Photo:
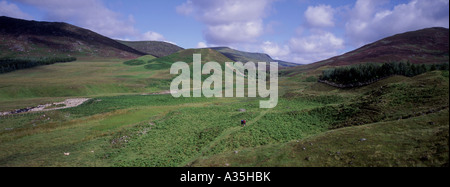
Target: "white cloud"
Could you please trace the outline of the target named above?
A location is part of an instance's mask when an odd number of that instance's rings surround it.
[[[275,42],[266,41],[261,45],[261,49],[263,52],[268,54],[275,59],[281,59],[287,61],[304,64],[312,63],[318,61],[333,57],[340,54],[339,51],[345,47],[343,39],[336,36],[332,33],[324,31],[317,30],[308,35],[303,36],[299,35],[293,37],[285,44],[281,45]]]
[[[399,4],[391,9],[383,9],[381,5],[384,5],[378,1],[358,0],[349,14],[349,18],[346,22],[345,27],[348,39],[356,46],[360,46],[395,34],[430,27],[434,27],[438,26],[443,27],[449,27],[449,0],[412,0],[407,3]]]
[[[344,40],[335,36],[333,33],[327,32],[320,32],[308,36],[306,37],[294,37],[290,39],[289,44],[290,47],[292,51],[302,53],[321,53],[325,52],[332,51],[344,48]]]
[[[284,58],[291,53],[290,52],[289,46],[286,45],[280,46],[276,43],[268,41],[265,41],[262,45],[261,47],[264,53],[268,54],[269,55],[273,58],[276,59],[280,59]]]
[[[329,5],[319,5],[317,6],[309,6],[303,15],[305,16],[306,24],[301,25],[295,30],[295,34],[287,41],[283,43],[279,43],[268,41],[264,42],[261,46],[261,50],[274,58],[297,63],[306,64],[311,63],[335,56],[339,54],[341,50],[345,48],[345,44],[344,40],[333,33],[325,30],[330,27],[335,27],[335,22],[334,14],[338,11]]]
[[[206,43],[202,42],[198,42],[196,49],[197,48],[207,48],[208,46]]]
[[[270,13],[270,4],[275,0],[248,0],[244,1],[240,0],[225,0],[221,1],[201,0],[187,0],[186,2],[176,8],[177,12],[184,15],[192,16],[206,25],[206,27],[203,32],[204,38],[208,44],[223,45],[229,45],[239,43],[244,43],[253,42],[264,33],[264,28],[263,18]]]
[[[192,1],[190,0],[186,1],[188,2],[183,3],[183,4],[176,7],[177,14],[178,13],[183,15],[187,15],[185,16],[192,14],[194,11],[194,5]]]
[[[165,41],[165,37],[162,35],[156,32],[150,31],[149,31],[145,33],[140,37],[140,40],[159,41]]]
[[[15,18],[26,19],[32,19],[32,16],[29,15],[23,12],[18,8],[16,4],[10,3],[7,2],[3,0],[4,1],[0,1],[0,16],[6,16]]]
[[[307,35],[298,35],[291,37],[289,41],[284,44],[280,44],[275,42],[268,41],[262,42],[261,49],[263,52],[268,54],[275,59],[280,59],[296,63],[307,64],[315,62],[329,58],[340,54],[340,50],[345,47],[343,39],[336,36],[332,33],[321,30],[310,31],[311,34]]]
[[[412,0],[389,7],[389,0],[357,0],[353,7],[332,7],[328,5],[310,6],[304,13],[306,23],[298,28],[297,35],[292,37],[287,43],[290,52],[285,57],[295,62],[304,63],[310,63],[326,59],[340,54],[341,50],[350,46],[353,48],[373,42],[380,39],[400,33],[431,27],[449,27],[449,0]],[[334,15],[340,15],[340,22],[344,23],[345,35],[345,40],[331,32],[324,30],[328,28],[337,26]],[[276,47],[271,49],[276,51]]]
[[[329,5],[320,5],[318,6],[309,6],[305,12],[304,15],[308,24],[314,27],[332,27],[335,25],[334,22],[334,9]]]
[[[257,21],[241,22],[233,22],[226,24],[214,25],[208,26],[204,31],[204,37],[208,43],[217,44],[228,44],[244,42],[252,42],[263,33],[263,25],[262,20],[255,20]]]
[[[216,1],[206,0],[187,0],[186,2],[176,8],[177,12],[181,14],[188,15],[192,15],[203,22],[209,25],[226,24],[232,22],[245,22],[251,20],[257,20],[267,15],[270,7],[270,3],[274,1],[274,0],[227,0]]]

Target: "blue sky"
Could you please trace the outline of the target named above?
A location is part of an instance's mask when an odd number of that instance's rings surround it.
[[[89,29],[112,38],[126,40],[155,40],[171,42],[185,48],[209,47],[214,46],[226,46],[245,51],[266,53],[277,59],[306,64],[332,57],[349,51],[371,42],[399,33],[430,27],[449,27],[449,0],[285,0],[105,0],[0,0],[0,15],[32,20],[45,21],[59,21],[66,22]]]

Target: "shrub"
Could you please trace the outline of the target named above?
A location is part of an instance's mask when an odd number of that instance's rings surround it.
[[[314,76],[310,76],[306,78],[305,81],[306,82],[317,82],[318,79]]]

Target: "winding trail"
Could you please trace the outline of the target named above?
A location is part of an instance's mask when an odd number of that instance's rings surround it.
[[[187,165],[189,165],[197,159],[202,156],[214,147],[222,140],[223,140],[233,133],[234,133],[246,127],[239,126],[236,127],[232,127],[228,128],[225,130],[218,136],[212,141],[207,145],[202,148],[197,154],[190,159],[185,162],[181,165],[179,166],[183,167]],[[273,109],[267,109],[265,110],[264,110],[256,117],[252,120],[248,122],[247,121],[247,126],[254,124],[266,114]]]

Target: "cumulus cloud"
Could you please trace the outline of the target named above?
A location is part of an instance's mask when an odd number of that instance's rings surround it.
[[[140,40],[144,40],[157,41],[162,41],[166,40],[164,36],[163,35],[156,32],[150,31],[143,33],[141,37],[140,36]]]
[[[303,14],[306,22],[297,28],[294,36],[291,37],[288,41],[281,44],[269,41],[264,42],[261,47],[262,51],[275,58],[281,59],[293,62],[304,64],[312,63],[318,61],[338,55],[343,48],[345,48],[345,43],[343,39],[326,30],[335,26],[334,20],[335,22],[334,14],[337,10],[329,5],[319,5],[317,6],[309,6]]]
[[[231,22],[227,24],[212,25],[208,26],[204,31],[204,37],[208,43],[217,44],[228,44],[244,42],[252,42],[263,33],[263,25],[262,20],[255,20],[257,21],[239,22]]]
[[[263,19],[268,13],[270,9],[270,4],[275,0],[248,0],[244,1],[238,0],[225,0],[221,1],[201,0],[189,0],[176,8],[176,11],[180,14],[191,16],[205,24],[206,26],[203,32],[204,38],[209,44],[226,45],[238,43],[253,42],[264,33],[264,28]]]
[[[285,45],[281,46],[276,43],[269,41],[265,41],[261,46],[264,53],[265,53],[269,55],[273,58],[278,59],[286,58],[286,56],[290,54],[290,49],[288,45]]]
[[[333,33],[324,31],[316,31],[309,35],[301,35],[293,36],[286,44],[280,45],[274,42],[267,41],[262,44],[262,51],[277,59],[281,59],[297,63],[306,64],[322,60],[338,55],[340,50],[344,48],[345,44],[343,39],[336,36]]]
[[[376,1],[358,0],[355,5],[351,10],[349,14],[349,18],[346,23],[345,27],[348,39],[356,46],[360,46],[381,39],[385,37],[404,32],[430,27],[434,27],[438,26],[443,27],[449,27],[449,0],[413,0],[407,3],[399,4],[391,9],[383,9],[380,2]]]
[[[300,53],[320,53],[342,49],[344,46],[344,40],[335,36],[333,33],[327,32],[320,32],[304,37],[297,37],[291,38],[289,42],[289,46],[291,47],[292,51]]]
[[[189,0],[176,8],[177,12],[181,14],[188,15],[192,15],[203,22],[210,25],[223,24],[234,22],[245,22],[251,20],[256,20],[261,18],[267,15],[267,11],[271,2],[274,0],[248,0],[244,1],[240,0],[224,0],[220,1],[202,0]]]
[[[198,48],[207,48],[208,46],[206,43],[202,42],[198,42],[197,47]]]
[[[201,0],[187,0],[175,9],[179,14],[191,16],[205,24],[203,35],[206,42],[209,46],[219,45],[238,46],[259,46],[250,48],[267,53],[273,57],[301,63],[310,63],[328,58],[342,53],[344,49],[354,48],[399,33],[430,27],[439,26],[449,28],[449,0],[409,0],[405,2],[395,2],[395,6],[389,5],[394,1],[384,0],[357,0],[353,5],[336,7],[322,4],[307,7],[303,14],[305,22],[299,26],[294,34],[283,42],[266,41],[262,42],[260,37],[270,31],[271,26],[264,23],[265,18],[270,14],[271,10],[270,6],[275,0],[252,0],[248,1],[228,0],[221,1]]]
[[[5,16],[17,18],[24,19],[32,19],[32,16],[29,15],[20,10],[15,4],[6,2],[7,1],[0,1],[0,16]]]
[[[316,27],[332,27],[335,25],[334,22],[334,9],[329,5],[321,5],[317,6],[309,6],[305,12],[304,15],[308,24],[311,26]]]
[[[333,57],[340,54],[339,51],[344,48],[344,40],[340,38],[329,32],[324,32],[326,33],[315,34],[304,37],[295,37],[290,39],[288,44],[292,53],[290,59],[292,59],[296,62],[306,64],[311,63]]]
[[[277,44],[273,44],[262,47],[265,52],[273,52],[272,55],[283,54],[285,59],[300,63],[310,63],[326,59],[340,54],[344,48],[355,48],[395,34],[431,27],[449,27],[449,0],[412,0],[392,6],[386,6],[390,2],[387,0],[357,0],[353,6],[348,8],[344,7],[333,7],[328,5],[310,6],[304,13],[306,23],[297,29],[297,34],[289,39],[284,45],[289,50],[276,50],[282,48]],[[344,25],[345,37],[340,37],[326,29],[337,27],[335,15],[343,15],[340,20]]]

